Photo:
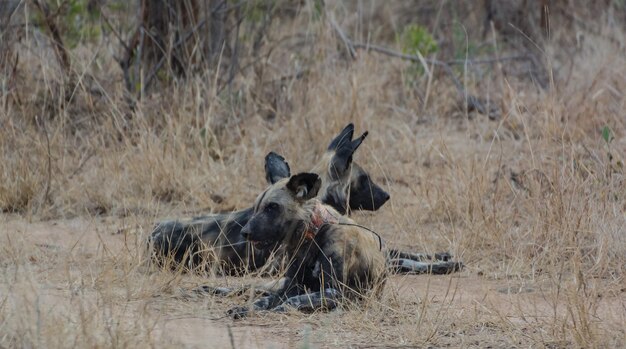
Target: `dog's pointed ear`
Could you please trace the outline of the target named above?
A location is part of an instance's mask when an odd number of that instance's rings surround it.
[[[290,176],[290,168],[288,164],[282,156],[274,152],[271,152],[266,155],[265,160],[265,167],[266,179],[269,184],[273,184],[281,179],[286,178]]]
[[[352,163],[352,157],[354,153],[359,147],[368,134],[367,130],[358,138],[354,140],[341,145],[336,151],[332,159],[331,159],[329,171],[330,171],[331,178],[336,179],[340,178],[347,174],[349,170]]]
[[[363,141],[368,135],[368,131],[365,131],[360,137],[352,141],[350,145],[353,153],[357,150]]]
[[[306,201],[315,197],[316,197],[321,186],[321,181],[320,177],[316,174],[312,173],[301,173],[291,177],[289,181],[286,186],[287,188],[297,200],[302,201]]]
[[[328,151],[337,150],[340,146],[348,143],[352,141],[352,139],[354,132],[354,125],[350,122],[339,134],[339,135],[332,140],[328,148]]]

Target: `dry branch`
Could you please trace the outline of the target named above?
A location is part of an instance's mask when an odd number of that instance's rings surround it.
[[[72,79],[70,58],[61,36],[60,31],[55,22],[55,18],[58,14],[58,10],[56,14],[51,14],[48,4],[37,0],[33,0],[33,3],[37,9],[41,12],[44,24],[51,36],[55,53],[60,64],[66,75]]]
[[[432,59],[428,59],[414,55],[404,54],[391,49],[376,45],[352,42],[332,18],[330,24],[343,42],[352,59],[356,59],[356,49],[364,49],[366,52],[373,51],[393,57],[420,63],[424,62],[436,66],[441,67],[451,80],[455,87],[459,96],[464,102],[467,111],[471,111],[475,110],[482,114],[487,115],[490,119],[494,120],[499,118],[501,114],[498,108],[492,104],[486,103],[480,98],[469,94],[454,73],[449,64],[488,64],[510,60],[525,60],[530,59],[526,56],[511,56],[499,58],[494,58],[471,60],[455,60],[448,62]]]
[[[356,51],[354,46],[350,39],[348,37],[339,26],[334,19],[335,18],[331,18],[330,23],[333,28],[337,33],[339,37],[342,41],[344,44],[347,51],[352,59],[356,59]]]
[[[372,51],[384,54],[389,56],[411,61],[421,63],[422,59],[429,64],[436,66],[441,67],[453,83],[460,98],[464,100],[467,110],[471,111],[475,110],[480,113],[486,115],[493,120],[498,119],[501,115],[500,111],[495,105],[486,103],[480,98],[468,93],[458,78],[457,78],[448,62],[434,59],[420,58],[420,56],[404,54],[381,46],[359,43],[353,43],[352,46],[356,49],[363,49],[366,51]],[[528,59],[528,56],[510,56],[508,57],[483,59],[479,60],[454,60],[451,64],[459,64],[463,62],[470,64],[488,64],[508,60],[517,60]]]
[[[163,55],[147,77],[141,91],[142,95],[147,89],[150,85],[156,76],[158,72],[165,62],[166,57]],[[172,50],[174,50],[185,44],[187,40],[195,34],[198,30],[202,28],[206,22],[206,20],[202,20],[191,30],[188,32],[179,40],[173,45]]]

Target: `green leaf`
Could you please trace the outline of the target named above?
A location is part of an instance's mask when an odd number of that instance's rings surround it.
[[[602,130],[602,137],[608,145],[613,139],[613,136],[609,126],[604,126],[604,127]]]
[[[427,28],[414,24],[410,24],[404,28],[403,32],[400,37],[403,53],[414,54],[418,52],[424,56],[432,54],[438,51],[438,46],[437,42]]]

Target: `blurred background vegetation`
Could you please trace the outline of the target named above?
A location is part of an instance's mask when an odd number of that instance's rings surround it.
[[[442,113],[458,113],[469,118],[485,114],[491,121],[500,120],[514,109],[516,96],[504,87],[520,88],[529,96],[564,91],[584,63],[579,58],[601,49],[623,50],[626,16],[624,0],[604,0],[591,3],[581,0],[386,1],[260,0],[9,0],[0,2],[0,149],[7,160],[17,153],[37,150],[40,155],[6,161],[1,165],[0,208],[5,211],[32,212],[37,207],[52,207],[53,216],[76,204],[72,196],[54,204],[67,182],[84,176],[84,164],[93,158],[102,160],[103,150],[157,152],[145,144],[153,136],[158,147],[172,147],[173,160],[179,161],[176,166],[186,169],[195,161],[216,161],[223,165],[243,138],[250,120],[263,120],[269,128],[315,110],[323,94],[312,94],[329,73],[338,77],[374,56],[380,61],[371,76],[385,97],[374,109],[393,104],[395,115],[413,115],[404,122],[422,122]],[[147,189],[137,182],[139,197],[164,201],[188,200],[190,187],[166,172]],[[346,92],[345,102],[333,107],[350,121],[359,115],[358,97],[339,79],[332,83]],[[119,200],[102,193],[84,198],[95,212],[109,212]],[[594,132],[607,125],[607,120],[591,122]],[[519,137],[519,126],[510,126],[515,137]],[[304,118],[311,141],[310,118]],[[436,90],[438,103],[430,103]]]
[[[295,72],[300,77],[306,73],[307,61],[317,57],[306,55],[307,46],[314,45],[313,33],[300,32],[289,35],[276,35],[299,15],[306,13],[309,21],[318,22],[342,18],[342,24],[334,27],[353,57],[356,52],[351,42],[363,45],[386,45],[408,55],[434,57],[443,62],[455,63],[487,56],[494,59],[496,38],[502,52],[516,52],[525,63],[517,66],[517,74],[525,73],[543,88],[549,87],[544,57],[541,53],[547,45],[558,48],[560,58],[570,57],[595,35],[610,36],[606,26],[623,28],[626,17],[626,6],[622,0],[605,0],[590,4],[583,0],[421,1],[351,1],[335,2],[319,0],[288,1],[284,0],[149,0],[127,1],[105,0],[7,0],[0,3],[0,33],[2,81],[4,102],[15,102],[15,77],[19,75],[20,59],[17,48],[30,35],[53,49],[55,55],[47,63],[59,65],[66,82],[65,89],[76,90],[77,74],[84,84],[87,77],[101,79],[111,78],[111,70],[83,72],[72,59],[70,51],[85,48],[93,51],[95,67],[106,50],[117,62],[116,70],[122,73],[127,101],[132,105],[146,93],[158,90],[157,86],[184,82],[189,76],[213,73],[216,86],[224,96],[235,97],[241,88],[240,77],[254,75],[258,83],[265,78],[269,55],[280,46],[289,45],[291,54],[298,57]],[[99,93],[91,83],[84,93]],[[551,23],[558,23],[558,32],[551,32]],[[621,38],[615,37],[617,45]]]

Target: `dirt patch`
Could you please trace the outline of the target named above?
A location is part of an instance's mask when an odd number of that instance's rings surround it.
[[[2,258],[6,276],[13,273],[13,278],[5,277],[0,286],[12,305],[36,304],[32,317],[24,317],[23,327],[37,326],[37,314],[48,314],[50,318],[73,319],[63,326],[66,332],[94,331],[92,341],[86,344],[114,343],[112,338],[132,344],[131,336],[138,336],[157,346],[264,348],[289,348],[305,344],[314,347],[370,347],[394,345],[477,346],[511,347],[541,342],[545,345],[572,345],[567,339],[553,340],[559,335],[546,333],[547,324],[557,322],[569,323],[573,326],[619,330],[625,319],[626,298],[623,293],[609,293],[589,299],[557,289],[549,280],[516,280],[488,278],[471,271],[448,276],[408,275],[390,277],[383,299],[356,309],[349,308],[329,313],[303,314],[258,314],[242,321],[234,321],[223,316],[230,306],[247,301],[241,298],[181,297],[187,289],[201,283],[222,284],[232,282],[246,282],[246,279],[203,278],[160,271],[149,271],[141,264],[142,230],[134,227],[149,226],[147,217],[131,222],[108,218],[78,219],[31,223],[17,217],[4,216],[2,220],[2,238],[6,250],[10,245],[14,255]],[[587,312],[594,323],[583,323],[581,312]]]

